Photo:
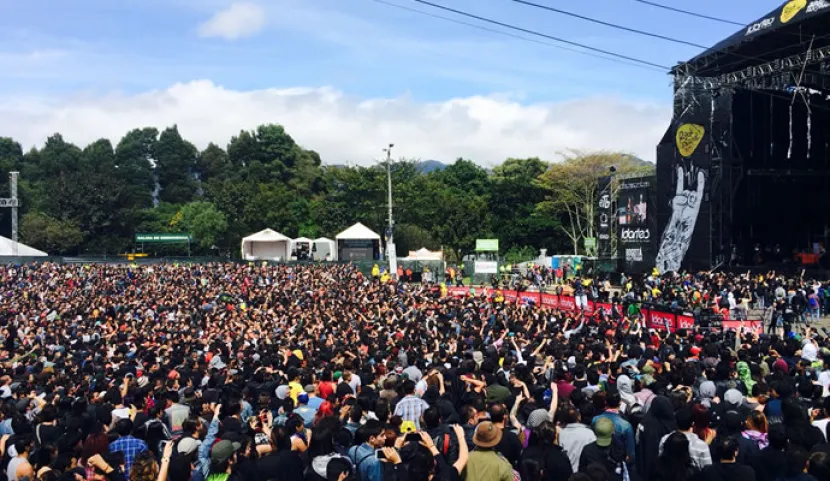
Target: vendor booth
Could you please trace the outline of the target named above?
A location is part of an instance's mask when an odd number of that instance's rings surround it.
[[[265,229],[242,239],[241,248],[241,254],[243,259],[248,260],[287,260],[290,253],[290,249],[291,239],[284,235],[271,229]]]
[[[311,239],[304,237],[299,237],[291,241],[290,252],[291,250],[291,259],[301,261],[306,261],[311,260],[313,242]]]
[[[336,236],[337,248],[337,260],[352,261],[380,260],[380,236],[364,225],[360,223],[356,223]]]

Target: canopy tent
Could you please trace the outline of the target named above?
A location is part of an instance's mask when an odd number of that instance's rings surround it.
[[[443,260],[443,251],[430,251],[424,247],[416,251],[409,251],[408,256],[403,260]]]
[[[9,256],[30,257],[44,257],[49,255],[45,252],[41,251],[19,242],[17,244],[17,252],[15,255],[14,244],[12,240],[2,236],[0,236],[0,256]]]
[[[242,239],[241,248],[242,258],[246,260],[285,260],[289,257],[290,249],[291,239],[284,235],[271,229],[265,229]]]
[[[336,236],[337,246],[337,258],[341,260],[380,260],[380,236],[376,233],[361,223],[358,222]]]
[[[743,71],[747,66],[758,65],[771,60],[780,59],[799,54],[803,55],[808,49],[817,50],[830,45],[830,39],[826,34],[830,9],[830,0],[791,0],[771,12],[748,25],[687,62],[679,65],[673,69],[676,73],[710,77],[727,73]]]
[[[337,260],[336,256],[337,252],[334,240],[323,237],[313,240],[312,258],[315,260]]]

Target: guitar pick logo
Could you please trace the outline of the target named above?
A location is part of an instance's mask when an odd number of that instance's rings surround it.
[[[801,10],[805,8],[807,4],[807,0],[790,0],[782,9],[780,17],[780,21],[783,23],[787,23],[798,14]]]
[[[676,136],[676,143],[679,151],[683,157],[689,157],[695,152],[703,137],[705,130],[703,126],[695,124],[683,124],[677,129]]]

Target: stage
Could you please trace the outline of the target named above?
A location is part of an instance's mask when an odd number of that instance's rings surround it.
[[[731,268],[750,265],[769,270],[774,265],[819,270],[822,265],[801,266],[793,260],[795,253],[804,253],[803,260],[814,262],[819,255],[826,268],[824,249],[830,242],[830,28],[830,2],[794,0],[747,26],[710,49],[672,69],[675,85],[673,121],[657,148],[656,219],[652,261],[661,272],[689,269]]]

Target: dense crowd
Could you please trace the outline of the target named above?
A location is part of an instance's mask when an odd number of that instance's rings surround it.
[[[809,326],[772,335],[698,328],[667,333],[646,329],[635,304],[656,298],[686,306],[721,305],[721,298],[762,291],[763,301],[790,305],[813,284],[800,278],[733,276],[717,274],[623,278],[620,291],[599,280],[576,279],[571,285],[575,295],[616,297],[627,306],[620,314],[565,312],[519,303],[506,303],[496,290],[463,299],[444,296],[440,285],[399,283],[362,274],[349,265],[266,266],[230,264],[132,266],[38,264],[0,267],[0,403],[0,466],[8,481],[98,480],[119,481],[517,481],[830,480],[830,341]]]

